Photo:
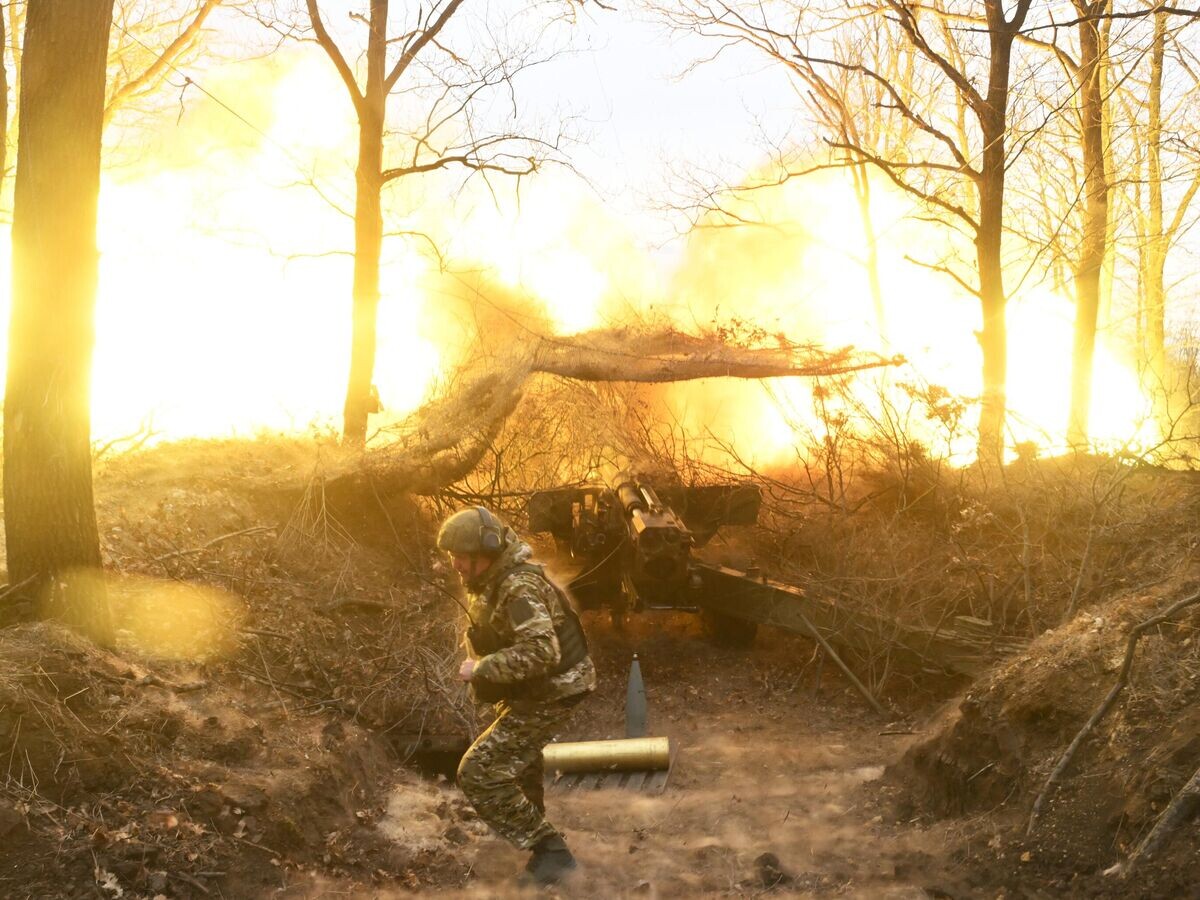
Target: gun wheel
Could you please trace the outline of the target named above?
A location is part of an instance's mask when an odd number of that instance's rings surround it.
[[[746,648],[752,645],[756,636],[758,626],[756,622],[751,622],[722,613],[705,609],[701,611],[701,620],[706,637],[718,645],[739,648]]]

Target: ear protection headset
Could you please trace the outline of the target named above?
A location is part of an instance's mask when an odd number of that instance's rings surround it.
[[[504,529],[495,517],[483,506],[476,506],[481,522],[479,533],[480,547],[485,555],[498,555],[504,546]]]

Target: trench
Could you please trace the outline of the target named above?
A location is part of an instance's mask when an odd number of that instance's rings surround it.
[[[756,895],[921,898],[941,893],[949,876],[941,858],[948,843],[945,827],[893,821],[881,775],[919,735],[906,725],[881,720],[847,684],[814,664],[812,644],[794,635],[763,628],[753,649],[718,648],[705,641],[695,618],[676,615],[668,618],[640,617],[622,633],[590,623],[602,686],[576,715],[563,740],[589,740],[623,736],[626,662],[637,650],[646,681],[650,734],[670,737],[676,755],[666,789],[657,794],[615,788],[581,789],[551,785],[547,792],[548,816],[565,833],[581,867],[556,893],[565,896],[641,897],[748,896]],[[415,802],[410,786],[399,787],[389,798],[380,828],[393,839],[423,846],[450,839],[471,870],[466,883],[421,892],[470,897],[535,896],[516,882],[527,855],[496,839],[472,816],[445,772],[462,750],[437,739],[410,758],[427,776],[428,795]],[[456,808],[464,819],[451,828],[435,811]],[[383,886],[382,896],[402,896],[403,889]]]

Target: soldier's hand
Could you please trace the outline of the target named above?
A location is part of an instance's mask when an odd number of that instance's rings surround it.
[[[470,681],[476,664],[475,660],[469,658],[464,660],[459,669],[459,678],[466,683]]]

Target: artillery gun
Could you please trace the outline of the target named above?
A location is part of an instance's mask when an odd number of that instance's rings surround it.
[[[752,484],[698,486],[662,485],[657,489],[646,480],[624,472],[609,486],[600,484],[535,492],[527,503],[530,530],[552,534],[561,553],[571,561],[575,572],[567,586],[582,609],[607,608],[618,624],[627,613],[648,610],[681,610],[701,613],[711,634],[721,641],[746,644],[754,638],[757,622],[720,610],[712,592],[729,587],[712,574],[718,570],[695,559],[692,551],[705,545],[723,525],[755,525],[761,504],[759,488]],[[735,580],[755,581],[758,573],[727,570]]]
[[[744,570],[703,562],[692,555],[726,525],[756,525],[762,502],[758,486],[745,483],[687,487],[676,484],[651,485],[646,478],[623,472],[613,483],[558,488],[534,493],[527,502],[530,531],[551,533],[560,551],[573,563],[573,574],[566,586],[583,609],[608,609],[618,625],[629,612],[666,609],[699,612],[710,635],[721,642],[744,646],[753,641],[759,623],[800,633],[817,641],[836,661],[835,645],[863,652],[886,637],[893,660],[918,668],[933,668],[973,676],[1011,648],[983,623],[962,617],[930,627],[900,622],[885,613],[854,608],[830,596],[819,596],[792,585],[767,579],[754,564]]]
[[[739,570],[698,560],[692,552],[706,545],[723,525],[756,525],[761,505],[760,490],[752,483],[687,487],[674,484],[651,485],[648,480],[624,473],[612,483],[560,488],[533,493],[528,502],[529,530],[551,534],[574,570],[566,586],[582,609],[607,609],[619,624],[628,613],[652,609],[699,612],[710,635],[724,643],[747,646],[761,623],[811,637],[882,716],[886,712],[834,649],[851,650],[860,656],[885,638],[891,662],[974,676],[1015,647],[991,634],[987,624],[961,618],[929,628],[903,622],[766,578],[756,567]],[[391,735],[403,755],[432,770],[451,773],[469,742],[465,737],[417,734]]]

